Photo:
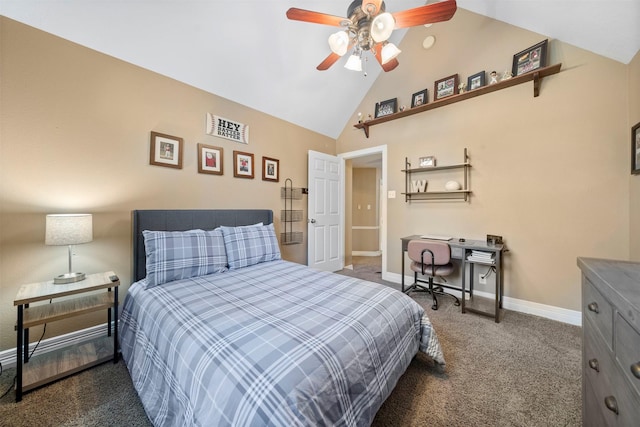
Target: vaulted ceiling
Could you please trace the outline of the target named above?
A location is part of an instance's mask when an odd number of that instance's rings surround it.
[[[1,0],[0,14],[93,49],[191,85],[330,137],[337,138],[380,72],[380,67],[372,63],[365,78],[362,73],[345,70],[340,61],[327,71],[317,71],[315,67],[330,53],[326,40],[337,28],[288,20],[285,15],[290,6],[344,17],[351,0],[123,0]],[[640,0],[458,0],[459,7],[545,35],[626,64],[630,62],[640,48]],[[387,11],[394,12],[424,5],[425,0],[386,0]],[[395,30],[391,40],[398,45],[407,30]]]

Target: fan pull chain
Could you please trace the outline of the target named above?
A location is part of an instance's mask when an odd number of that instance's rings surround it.
[[[364,61],[363,68],[363,72],[364,77],[367,77],[367,68],[368,56],[364,56],[363,54],[363,63]]]

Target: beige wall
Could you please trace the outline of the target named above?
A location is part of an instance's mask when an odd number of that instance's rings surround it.
[[[630,258],[636,261],[640,261],[640,175],[630,175],[630,182]],[[629,84],[629,120],[628,127],[629,129],[636,124],[640,122],[640,52],[635,55],[628,68]]]
[[[125,292],[131,277],[130,210],[150,208],[265,208],[274,210],[276,230],[281,231],[280,211],[285,205],[279,194],[285,178],[292,178],[295,187],[306,186],[308,149],[335,154],[334,140],[170,79],[63,40],[5,18],[0,18],[0,78],[0,350],[15,347],[15,313],[13,301],[20,284],[47,280],[67,270],[67,248],[44,246],[44,226],[46,213],[85,212],[94,213],[94,242],[76,247],[75,269],[90,273],[113,269],[120,276]],[[156,131],[184,138],[184,164],[181,170],[149,165],[149,131]],[[205,134],[205,116],[208,111],[251,126],[251,144],[243,145]],[[215,145],[224,148],[224,176],[197,174],[196,143]],[[255,157],[255,180],[233,178],[232,150],[251,152]],[[70,327],[86,327],[105,321],[104,315],[81,318],[77,324],[51,323],[47,329],[47,337],[67,332]],[[261,156],[280,159],[280,184],[262,181]],[[306,239],[303,245],[282,246],[284,258],[306,264]],[[31,338],[38,339],[41,331],[34,329]]]
[[[353,225],[352,246],[352,251],[366,251],[370,252],[379,250],[379,229],[374,229],[368,228],[364,229],[356,227],[378,227],[378,199],[377,170],[374,168],[353,168],[352,202],[351,209]]]
[[[580,276],[575,257],[588,256],[624,259],[629,258],[629,187],[628,66],[550,39],[550,64],[562,63],[562,71],[542,81],[540,96],[534,99],[532,82],[372,127],[369,138],[347,126],[338,140],[337,153],[388,144],[388,190],[395,190],[399,197],[388,200],[388,271],[400,274],[400,237],[416,233],[438,233],[484,240],[487,233],[503,235],[510,250],[505,259],[505,296],[573,310],[580,310]],[[351,119],[356,124],[358,110],[366,117],[378,101],[398,97],[398,104],[410,106],[411,94],[428,87],[430,103],[433,98],[433,82],[456,73],[463,79],[482,70],[510,71],[513,54],[546,38],[545,37],[460,9],[449,23],[410,29],[401,44],[400,67],[377,80]],[[440,165],[462,162],[464,147],[469,150],[472,165],[470,187],[473,192],[470,202],[405,202],[400,193],[404,191],[404,160],[407,156],[415,163],[420,156],[434,155]],[[438,40],[431,50],[423,50],[421,41],[431,33]]]

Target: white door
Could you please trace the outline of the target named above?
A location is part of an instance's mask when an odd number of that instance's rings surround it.
[[[341,244],[342,240],[341,219],[343,209],[341,205],[342,195],[341,183],[342,167],[342,159],[327,154],[316,152],[310,150],[308,154],[308,183],[309,187],[308,204],[308,266],[327,271],[336,271],[343,268],[343,259],[341,255]]]

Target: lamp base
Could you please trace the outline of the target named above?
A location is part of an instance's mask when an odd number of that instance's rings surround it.
[[[73,273],[66,273],[55,277],[53,283],[56,284],[65,284],[72,283],[84,280],[86,276],[85,273],[75,272]]]

